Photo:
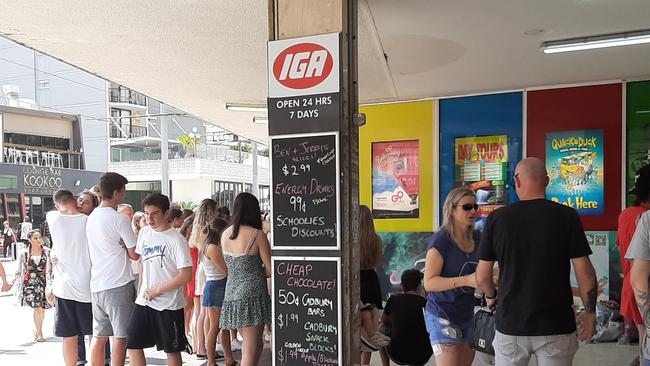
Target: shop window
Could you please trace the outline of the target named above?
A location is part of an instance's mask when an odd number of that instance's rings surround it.
[[[56,138],[52,137],[45,137],[45,135],[42,139],[42,145],[40,146],[53,149],[56,148]]]
[[[26,145],[33,146],[41,146],[41,136],[29,135],[27,137],[27,141]]]
[[[55,145],[56,149],[65,150],[69,150],[70,148],[70,141],[69,139],[61,138],[56,138],[55,141]]]

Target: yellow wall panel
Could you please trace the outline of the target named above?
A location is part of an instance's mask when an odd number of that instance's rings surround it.
[[[359,137],[359,159],[360,203],[372,209],[372,142],[380,142],[410,140],[419,140],[419,172],[420,176],[419,185],[419,218],[379,219],[374,220],[377,232],[433,232],[434,194],[434,112],[437,107],[437,101],[426,101],[379,105],[365,106],[360,107],[360,111],[366,115],[366,124],[360,128]]]

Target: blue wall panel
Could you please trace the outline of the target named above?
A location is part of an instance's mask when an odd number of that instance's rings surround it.
[[[450,190],[454,188],[454,142],[457,137],[500,135],[506,134],[508,138],[508,182],[510,181],[516,164],[522,158],[522,142],[523,92],[517,92],[445,99],[440,100],[439,109],[440,137],[440,176],[440,216],[442,222],[442,208],[446,197]],[[517,199],[514,189],[508,189],[508,200],[512,202]]]

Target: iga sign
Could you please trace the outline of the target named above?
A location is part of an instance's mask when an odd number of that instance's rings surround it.
[[[339,92],[339,33],[322,35],[305,37],[269,42],[268,48],[269,98],[311,95]]]
[[[329,51],[318,44],[312,43],[301,43],[289,47],[280,53],[276,58],[273,64],[273,75],[276,80],[285,87],[291,89],[307,89],[317,86],[327,79],[331,73],[333,66],[333,58]]]
[[[312,133],[339,130],[341,118],[340,99],[340,35],[336,33],[268,42],[268,77],[269,87],[268,110],[270,135],[278,135],[296,133]]]

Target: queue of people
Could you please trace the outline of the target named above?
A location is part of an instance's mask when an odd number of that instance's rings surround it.
[[[35,340],[42,340],[42,313],[54,304],[56,309],[55,335],[63,338],[63,355],[67,366],[82,361],[83,336],[91,334],[91,364],[102,365],[110,358],[105,347],[112,338],[111,364],[123,364],[128,350],[132,365],[145,365],[143,349],[154,346],[167,353],[169,364],[181,365],[181,352],[189,352],[213,365],[222,358],[226,365],[257,365],[260,359],[264,330],[272,318],[267,280],[270,276],[270,245],[256,197],[244,192],[235,199],[232,218],[227,208],[220,208],[214,200],[204,199],[194,213],[173,208],[165,195],[150,195],[144,200],[142,213],[122,204],[127,179],[115,173],[104,173],[98,185],[98,192],[84,191],[76,200],[69,191],[58,191],[54,198],[58,211],[46,215],[55,247],[49,251],[37,230],[27,232],[28,248],[21,256],[18,274],[21,304],[34,308]],[[360,210],[362,364],[369,364],[371,352],[379,351],[382,364],[423,365],[433,356],[437,366],[470,366],[477,355],[470,345],[478,297],[495,310],[494,361],[496,365],[527,365],[533,355],[539,365],[571,365],[580,341],[588,341],[595,331],[595,313],[598,290],[594,268],[589,258],[591,251],[578,216],[573,209],[546,199],[547,173],[542,160],[528,157],[517,164],[512,182],[520,201],[491,212],[482,233],[474,230],[474,220],[478,207],[473,191],[462,186],[450,191],[443,205],[443,223],[428,245],[424,271],[404,270],[401,280],[402,293],[391,296],[384,305],[376,272],[383,260],[381,238],[375,233],[371,211],[363,205]],[[643,168],[632,192],[638,197],[633,207],[624,211],[619,218],[619,245],[632,265],[624,266],[623,313],[639,325],[641,344],[639,360],[642,365],[650,365],[650,353],[646,329],[650,328],[650,301],[648,281],[650,269],[650,167]],[[575,314],[570,279],[571,266],[575,272],[583,310]],[[242,360],[236,361],[232,351],[238,349],[237,332],[243,339]],[[134,282],[132,263],[139,263],[139,281]],[[3,277],[3,291],[9,286]]]
[[[267,288],[270,266],[270,247],[263,226],[259,203],[253,195],[242,193],[235,199],[233,218],[228,208],[217,206],[215,200],[205,199],[196,212],[173,207],[166,196],[157,193],[147,196],[142,203],[143,212],[134,211],[133,207],[123,202],[127,180],[119,174],[110,172],[102,175],[96,188],[84,191],[76,198],[68,190],[59,190],[54,195],[56,210],[48,213],[46,218],[53,242],[53,250],[44,245],[40,230],[28,230],[25,236],[28,244],[19,259],[15,281],[20,304],[34,309],[34,340],[41,343],[44,339],[42,327],[45,309],[56,309],[54,335],[63,339],[63,360],[69,366],[87,363],[84,336],[90,336],[90,360],[92,365],[124,365],[128,353],[131,365],[146,365],[143,349],[155,346],[166,353],[170,365],[182,365],[181,352],[194,353],[198,359],[207,359],[207,365],[216,365],[216,359],[225,359],[226,365],[257,365],[261,354],[264,329],[271,321],[270,297]],[[6,278],[4,267],[0,267],[1,291],[8,291],[12,285]],[[242,350],[241,361],[235,360],[232,349]],[[6,230],[2,233],[12,237],[17,234]],[[237,339],[238,332],[243,338],[243,346]]]

